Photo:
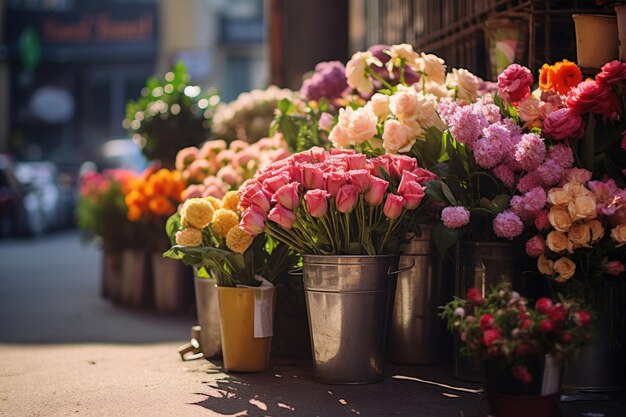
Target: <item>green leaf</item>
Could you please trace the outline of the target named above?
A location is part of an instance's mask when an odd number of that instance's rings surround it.
[[[505,210],[509,207],[509,203],[511,198],[512,197],[506,194],[497,194],[492,201],[493,205],[497,208],[497,213],[501,212]]]
[[[442,258],[448,254],[449,249],[456,244],[458,240],[462,237],[464,233],[464,229],[453,229],[445,227],[442,223],[437,223],[433,228],[432,234],[432,238]]]
[[[172,245],[176,245],[176,234],[181,228],[181,220],[180,215],[177,211],[167,219],[165,230],[168,236]]]
[[[454,195],[448,185],[443,182],[441,182],[442,191],[445,196],[450,203],[450,204],[454,205],[458,205],[457,201]]]

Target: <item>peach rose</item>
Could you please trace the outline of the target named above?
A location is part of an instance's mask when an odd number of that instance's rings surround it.
[[[570,279],[574,274],[576,270],[576,266],[573,261],[566,257],[563,257],[554,262],[554,268],[556,273],[559,275],[555,278],[557,282],[564,282]]]
[[[386,120],[384,127],[384,132],[382,137],[384,142],[383,145],[388,153],[406,152],[409,151],[415,142],[416,138],[414,130],[414,126],[410,126],[397,120]]]
[[[574,245],[574,249],[582,247],[591,247],[590,243],[591,239],[591,229],[587,223],[578,222],[573,225],[570,229],[568,233],[568,238]]]
[[[329,134],[329,140],[334,143],[337,147],[345,148],[349,145],[355,145],[360,144],[367,140],[372,138],[376,133],[376,126],[378,119],[369,107],[362,107],[356,110],[348,107],[339,111],[338,122]]]
[[[447,97],[451,96],[454,92],[453,90],[448,90],[445,84],[441,84],[430,80],[426,80],[426,81],[422,86],[422,83],[416,84],[414,87],[422,90],[425,94],[431,94],[441,99]]]
[[[551,225],[558,231],[564,232],[568,232],[572,224],[572,221],[568,210],[558,206],[553,206],[548,214],[548,219]]]
[[[419,104],[419,98],[417,92],[411,88],[406,89],[401,89],[395,94],[391,96],[390,101],[389,108],[401,122],[416,116]]]
[[[611,238],[617,243],[616,247],[620,247],[626,244],[626,224],[620,224],[612,229],[611,232]]]
[[[409,44],[399,44],[397,45],[392,45],[389,51],[385,51],[392,58],[388,61],[387,66],[390,72],[393,70],[393,66],[399,66],[401,58],[405,60],[405,64],[414,70],[418,71],[419,69],[417,63],[420,58],[419,54],[413,50],[413,47]]]
[[[581,184],[585,184],[591,180],[592,174],[589,170],[578,168],[570,168],[565,171],[564,179],[570,182],[576,182]]]
[[[554,262],[546,257],[543,253],[542,255],[539,256],[537,263],[538,269],[542,274],[551,276],[554,272]]]
[[[372,112],[380,119],[385,119],[389,115],[390,109],[389,107],[390,103],[390,97],[384,94],[376,93],[372,97],[366,106],[369,106]]]
[[[452,73],[448,73],[446,79],[446,84],[451,88],[456,90],[456,98],[467,103],[471,103],[475,101],[478,96],[478,92],[480,83],[477,77],[469,71],[465,69],[461,69],[453,68]]]
[[[558,231],[553,231],[548,234],[546,238],[546,244],[549,249],[554,252],[561,252],[566,250],[568,245],[568,238],[566,234],[557,230]]]
[[[548,191],[548,198],[549,202],[553,205],[567,205],[572,198],[569,193],[562,188],[554,188]]]
[[[439,84],[445,84],[446,68],[445,61],[439,57],[433,54],[426,54],[422,52],[421,56],[418,60],[418,70],[429,80]]]
[[[587,219],[591,220],[597,217],[596,199],[595,196],[578,196],[568,203],[568,210],[572,221],[575,221],[583,219]]]
[[[591,243],[595,243],[604,237],[605,231],[603,226],[601,222],[595,219],[587,222],[588,227],[589,225],[591,236]]]
[[[563,187],[564,190],[569,193],[571,197],[575,198],[581,196],[592,196],[595,194],[581,183],[575,181],[571,181],[566,184]]]
[[[528,129],[535,128],[535,127],[540,128],[542,125],[542,121],[541,121],[543,114],[541,106],[541,102],[532,96],[518,104],[518,113],[521,120],[524,121],[524,127]]]

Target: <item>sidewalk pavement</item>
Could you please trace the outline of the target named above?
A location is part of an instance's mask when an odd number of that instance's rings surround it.
[[[388,366],[386,379],[380,383],[356,386],[323,385],[312,380],[311,362],[274,359],[271,371],[256,374],[235,373],[228,375],[221,372],[219,360],[181,362],[176,349],[190,338],[190,325],[196,324],[193,315],[170,316],[144,311],[121,308],[102,299],[99,294],[100,255],[96,249],[80,244],[77,233],[62,233],[33,241],[21,240],[0,242],[0,416],[212,416],[380,416],[471,417],[480,415],[480,394],[455,390],[412,380],[393,378],[398,375],[469,388],[478,386],[459,382],[451,377],[450,365],[424,367]],[[582,401],[564,404],[569,417],[626,417],[626,395],[623,390],[604,401]]]

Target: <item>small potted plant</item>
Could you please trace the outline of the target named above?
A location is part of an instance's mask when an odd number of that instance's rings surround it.
[[[556,400],[559,388],[560,365],[566,357],[578,349],[590,339],[590,314],[582,308],[578,302],[571,300],[553,301],[547,298],[538,298],[533,309],[528,300],[511,290],[509,284],[500,284],[483,298],[478,288],[469,289],[465,299],[457,298],[442,307],[441,316],[447,321],[449,329],[458,331],[464,346],[461,352],[476,356],[482,361],[484,373],[484,385],[491,413],[500,417],[542,416],[551,417],[558,415]]]
[[[240,216],[237,210],[239,200],[236,192],[229,192],[221,201],[213,197],[187,199],[179,212],[168,219],[167,230],[169,235],[174,237],[175,245],[163,255],[168,258],[180,260],[185,264],[194,266],[197,270],[198,279],[214,278],[217,285],[222,353],[224,361],[224,368],[229,371],[250,372],[264,371],[268,369],[273,329],[274,303],[274,279],[294,266],[296,259],[287,247],[263,235],[254,238],[239,226]],[[198,307],[199,315],[208,310]],[[205,318],[200,316],[201,327]]]

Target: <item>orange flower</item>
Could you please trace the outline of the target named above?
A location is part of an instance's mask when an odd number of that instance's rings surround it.
[[[147,207],[148,202],[145,196],[137,190],[132,190],[129,194],[125,196],[125,201],[128,206],[135,206],[140,210]]]
[[[127,216],[130,221],[138,221],[141,219],[142,215],[142,210],[138,207],[134,205],[129,205],[128,208],[128,212]]]
[[[551,66],[546,63],[545,62],[540,71],[539,80],[539,86],[542,91],[546,91],[551,90],[555,87],[555,83],[556,73],[554,66]]]
[[[574,63],[564,59],[562,62],[556,64],[556,89],[560,94],[565,95],[574,87],[582,82],[582,73],[579,67]]]
[[[176,208],[165,196],[158,196],[150,199],[149,206],[151,211],[158,216],[165,216],[173,214]]]

